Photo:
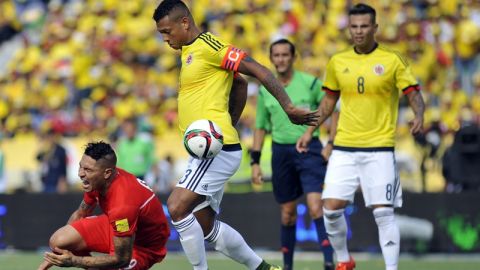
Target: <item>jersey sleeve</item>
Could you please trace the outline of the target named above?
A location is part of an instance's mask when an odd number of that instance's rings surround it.
[[[199,39],[201,39],[206,45],[204,51],[203,57],[210,65],[221,68],[227,70],[236,72],[241,61],[245,58],[247,54],[245,52],[234,46],[224,42],[222,40],[211,34],[206,32],[199,35]]]
[[[113,229],[113,234],[120,237],[125,236],[132,236],[135,232],[137,228],[137,223],[139,212],[138,207],[127,205],[119,205],[114,208],[110,210],[108,215],[110,223]]]
[[[405,95],[413,91],[417,91],[420,90],[420,87],[417,80],[416,79],[413,75],[407,61],[400,56],[396,55],[397,56],[398,66],[395,75],[396,87],[401,90]]]
[[[340,89],[336,75],[335,70],[335,58],[331,58],[327,65],[325,77],[322,88],[326,93],[339,93]]]
[[[265,93],[263,90],[263,85],[259,91],[259,92],[257,100],[256,117],[255,127],[258,129],[263,129],[269,131],[271,129],[269,120],[270,118],[269,113],[265,105]]]
[[[314,96],[314,99],[318,105],[323,97],[324,97],[325,93],[322,89],[323,82],[317,78],[315,77],[310,88]]]

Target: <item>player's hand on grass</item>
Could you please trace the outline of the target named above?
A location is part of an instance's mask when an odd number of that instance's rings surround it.
[[[318,110],[312,111],[301,108],[296,107],[292,105],[285,110],[291,122],[295,124],[301,125],[305,124],[306,125],[314,126],[318,124],[318,114],[317,116]]]
[[[252,170],[252,183],[255,184],[259,185],[263,184],[262,173],[261,169],[259,164],[252,164],[251,168]]]
[[[70,251],[61,249],[56,247],[55,247],[53,251],[55,252],[46,252],[44,257],[46,261],[54,265],[62,267],[69,267],[73,266],[73,259],[74,255]]]
[[[423,132],[423,128],[424,120],[422,116],[417,116],[411,121],[410,122],[410,131],[412,135],[417,135]]]
[[[304,153],[308,152],[308,145],[310,142],[312,138],[312,135],[307,132],[306,131],[297,141],[296,146],[296,150],[300,153]]]

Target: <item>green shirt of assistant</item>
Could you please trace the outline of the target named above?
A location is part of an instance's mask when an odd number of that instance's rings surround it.
[[[308,126],[304,125],[296,125],[290,122],[289,118],[275,98],[262,86],[260,89],[257,102],[256,119],[256,128],[265,130],[271,132],[273,142],[281,144],[295,144],[298,138],[304,133]],[[293,77],[288,85],[285,89],[292,102],[295,106],[312,110],[316,110],[325,93],[321,91],[322,81],[311,75],[300,71],[294,71]],[[318,137],[318,130],[312,135]]]
[[[119,140],[117,148],[117,153],[118,159],[117,166],[137,176],[144,176],[148,171],[153,162],[154,158],[154,148],[152,142],[140,136],[136,136],[131,140],[126,138]]]

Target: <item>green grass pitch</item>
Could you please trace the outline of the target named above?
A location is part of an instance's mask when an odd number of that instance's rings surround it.
[[[399,266],[399,270],[480,270],[480,259],[478,255],[464,256],[449,256],[406,257],[402,257]],[[0,251],[0,269],[5,270],[26,270],[35,269],[41,261],[43,254],[32,252],[4,252]],[[179,252],[169,254],[163,262],[154,266],[153,270],[171,269],[172,270],[187,270],[192,269],[183,254]],[[300,252],[295,261],[295,270],[312,270],[323,269],[322,255],[319,252],[318,256],[312,255],[302,256]],[[243,266],[218,254],[213,255],[209,254],[209,267],[213,270],[242,270],[247,269]],[[357,265],[356,270],[384,270],[382,258],[378,256],[363,256],[357,256]],[[273,256],[269,255],[267,260],[278,264],[282,263],[279,255]],[[50,269],[65,269],[63,268],[54,267]]]

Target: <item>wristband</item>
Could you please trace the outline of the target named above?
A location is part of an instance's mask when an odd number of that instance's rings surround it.
[[[257,164],[259,164],[261,155],[261,151],[256,151],[252,150],[251,152],[250,150],[250,156],[251,160],[250,165]]]
[[[333,145],[333,140],[328,140],[327,144]]]

